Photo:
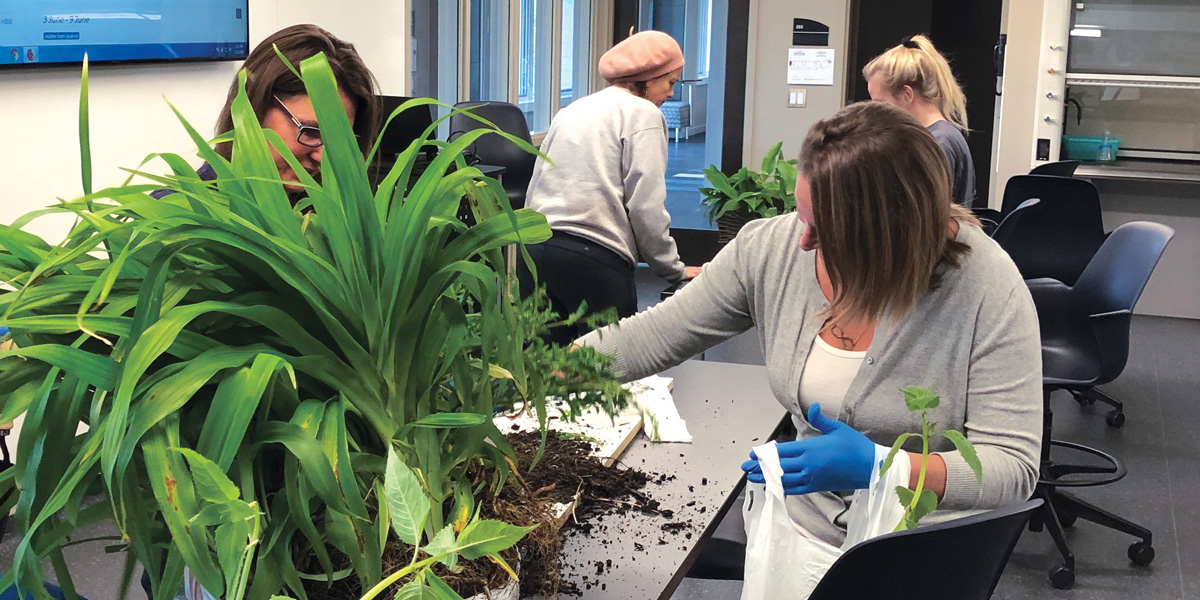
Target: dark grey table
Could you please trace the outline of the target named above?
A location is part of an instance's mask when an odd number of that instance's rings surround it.
[[[563,578],[579,586],[585,600],[669,598],[697,557],[701,543],[711,535],[721,515],[730,508],[742,481],[741,465],[752,447],[769,440],[786,413],[770,392],[765,367],[693,360],[662,374],[674,378],[674,400],[694,439],[691,444],[651,444],[642,433],[620,458],[623,465],[650,473],[653,481],[643,491],[673,513],[670,518],[633,511],[606,516],[592,522],[591,534],[573,533],[565,540],[563,551]],[[656,484],[657,475],[666,475],[666,480]]]

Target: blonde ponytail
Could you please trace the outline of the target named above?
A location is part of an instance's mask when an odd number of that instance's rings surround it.
[[[945,117],[964,132],[968,130],[968,123],[965,97],[946,60],[936,49],[930,40],[924,35],[915,35],[871,60],[863,69],[863,76],[868,79],[877,74],[883,74],[888,90],[895,96],[907,85],[917,94],[938,106]]]

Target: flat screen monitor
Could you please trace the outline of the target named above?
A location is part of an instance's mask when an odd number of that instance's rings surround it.
[[[408,148],[412,142],[419,138],[434,121],[433,116],[432,105],[427,104],[410,108],[398,114],[381,134],[379,146],[379,154],[384,157],[395,157]],[[381,127],[386,123],[389,116],[405,102],[413,98],[396,96],[379,96],[381,107]],[[435,146],[427,145],[422,150],[424,160],[431,160],[438,150]],[[433,140],[435,135],[430,135]]]
[[[86,53],[90,63],[245,59],[249,50],[248,0],[0,0],[0,68],[81,63]]]

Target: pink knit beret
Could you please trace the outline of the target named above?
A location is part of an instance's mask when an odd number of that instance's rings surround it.
[[[682,67],[685,63],[680,46],[670,35],[657,31],[644,31],[635,34],[614,46],[600,58],[599,67],[600,74],[610,83],[647,81],[672,72]]]

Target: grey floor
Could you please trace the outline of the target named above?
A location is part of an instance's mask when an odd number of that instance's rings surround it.
[[[1128,517],[1153,530],[1157,558],[1149,568],[1134,567],[1125,556],[1130,537],[1081,521],[1067,533],[1077,557],[1077,582],[1073,590],[1057,591],[1048,584],[1047,571],[1058,559],[1047,533],[1024,533],[993,598],[1002,599],[1200,599],[1200,454],[1200,343],[1200,321],[1138,316],[1134,319],[1130,360],[1123,376],[1103,389],[1126,402],[1128,421],[1122,430],[1109,429],[1103,422],[1104,408],[1081,409],[1066,395],[1056,400],[1056,437],[1096,445],[1124,459],[1130,475],[1114,485],[1083,490],[1079,495],[1107,509]],[[94,600],[117,598],[123,555],[103,553],[108,541],[82,543],[67,550],[80,592]],[[677,599],[736,600],[740,591],[739,583],[687,579],[674,595]],[[639,284],[644,306],[654,302],[664,283],[640,273]],[[8,569],[16,542],[6,519],[0,550],[0,569]],[[81,539],[109,533],[99,526],[80,535]],[[136,590],[130,597],[142,598]]]
[[[1200,401],[1200,321],[1138,316],[1133,321],[1130,360],[1121,378],[1101,388],[1126,403],[1127,420],[1123,429],[1111,429],[1104,424],[1105,409],[1098,406],[1081,409],[1067,394],[1055,399],[1055,437],[1093,445],[1124,459],[1130,473],[1124,480],[1108,486],[1083,489],[1077,495],[1101,507],[1133,520],[1153,531],[1156,559],[1147,569],[1133,565],[1125,555],[1132,537],[1081,521],[1067,531],[1068,540],[1077,558],[1076,585],[1066,592],[1051,588],[1046,573],[1060,560],[1047,533],[1024,533],[993,597],[997,599],[1191,599],[1200,598]],[[673,598],[680,599],[726,600],[739,598],[740,585],[736,582],[686,579]]]

